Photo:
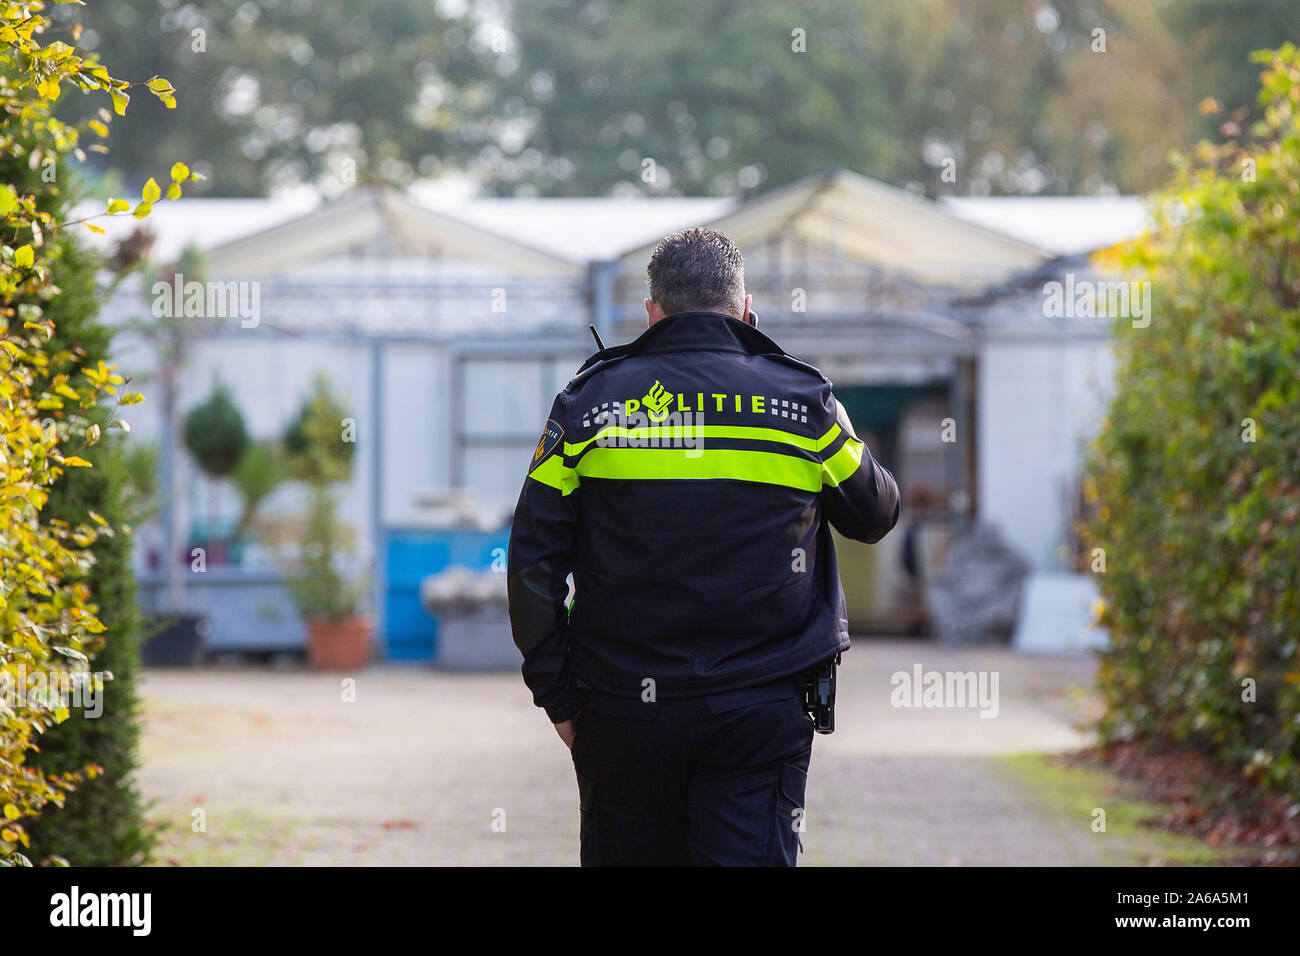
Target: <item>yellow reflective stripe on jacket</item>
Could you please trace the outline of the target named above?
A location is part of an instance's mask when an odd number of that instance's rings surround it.
[[[835,423],[831,428],[822,438],[818,439],[813,450],[819,452],[832,443],[840,435],[841,431],[839,424]]]
[[[557,490],[565,497],[577,489],[579,482],[578,474],[574,469],[566,466],[561,455],[553,453],[529,473],[528,477]]]
[[[823,463],[823,477],[825,485],[837,486],[851,476],[858,468],[862,458],[864,446],[863,442],[847,435],[845,444],[834,454]]]
[[[576,465],[576,472],[581,477],[636,480],[673,479],[728,479],[773,484],[816,493],[822,487],[822,466],[819,462],[782,453],[727,449],[704,449],[693,455],[682,449],[628,448],[597,446],[589,451]]]
[[[812,452],[819,452],[833,442],[840,433],[840,426],[836,423],[821,439],[813,439],[780,429],[751,426],[700,425],[694,426],[646,426],[631,428],[611,425],[601,429],[595,436],[582,442],[564,444],[564,454],[570,457],[576,456],[593,443],[614,438],[648,439],[653,438],[704,438],[761,440],[787,444]]]

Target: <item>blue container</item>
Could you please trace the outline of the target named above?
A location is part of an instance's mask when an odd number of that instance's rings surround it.
[[[503,573],[509,530],[487,532],[465,529],[444,529],[389,528],[384,531],[385,575],[384,613],[383,626],[389,660],[433,663],[437,656],[437,618],[423,610],[419,595],[420,582],[427,576],[455,566],[481,572],[497,567]]]

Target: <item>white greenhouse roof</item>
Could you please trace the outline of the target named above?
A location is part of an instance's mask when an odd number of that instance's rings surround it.
[[[522,274],[564,274],[598,260],[645,256],[660,236],[690,225],[711,224],[728,231],[745,246],[784,229],[793,229],[811,241],[832,241],[852,257],[925,272],[960,267],[1001,271],[1053,256],[1078,254],[1140,236],[1147,222],[1146,204],[1140,197],[948,197],[933,203],[846,171],[836,171],[738,202],[733,198],[664,198],[448,199],[418,186],[405,193],[366,186],[327,204],[306,190],[267,199],[186,199],[158,202],[144,223],[127,214],[96,221],[108,234],[100,237],[77,225],[91,243],[104,249],[143,223],[157,235],[152,254],[155,261],[172,261],[192,242],[237,270],[277,273],[328,259],[380,229],[391,229],[417,244],[432,243],[457,260],[480,258],[487,265],[515,264]],[[79,205],[77,217],[103,209],[101,200]]]
[[[581,263],[614,259],[629,248],[649,243],[680,229],[716,220],[735,208],[737,202],[731,198],[581,198],[523,199],[478,198],[454,204],[436,204],[432,208],[482,228]]]
[[[1140,236],[1148,223],[1147,203],[1143,198],[1131,196],[1063,197],[949,197],[940,199],[940,205],[955,216],[1043,248],[1057,255],[1072,255],[1109,247]]]
[[[195,198],[156,202],[146,220],[138,220],[128,213],[95,219],[94,223],[105,230],[104,236],[93,234],[84,226],[75,226],[92,244],[100,248],[108,248],[140,226],[149,228],[156,236],[151,256],[159,262],[174,261],[190,242],[206,249],[258,232],[307,213],[320,205],[320,200],[312,195],[298,193],[278,198],[220,199]],[[73,219],[104,211],[106,200],[94,200],[78,204],[74,210]]]

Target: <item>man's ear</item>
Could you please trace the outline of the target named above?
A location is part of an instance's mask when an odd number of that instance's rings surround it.
[[[647,325],[652,326],[657,322],[665,317],[663,310],[659,304],[650,298],[646,298],[644,302],[647,313],[648,320]]]
[[[751,316],[752,294],[747,293],[745,297],[742,317],[742,321],[752,325],[755,324]]]

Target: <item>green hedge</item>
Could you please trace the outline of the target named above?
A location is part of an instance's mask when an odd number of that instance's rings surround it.
[[[103,772],[80,782],[61,809],[50,808],[28,824],[34,859],[59,856],[77,865],[126,865],[145,861],[153,841],[132,776],[136,766],[139,731],[136,687],[141,623],[131,562],[132,544],[123,492],[127,479],[122,456],[123,437],[115,430],[79,452],[95,467],[72,469],[52,487],[45,513],[74,524],[93,511],[106,520],[115,533],[101,536],[90,549],[95,561],[85,579],[106,630],[91,649],[91,670],[111,673],[114,679],[104,681],[102,716],[91,719],[74,710],[68,719],[41,734],[32,763],[50,774],[77,771],[93,763]],[[97,318],[105,293],[95,274],[103,265],[101,257],[86,248],[73,230],[62,230],[50,241],[47,251],[51,278],[61,290],[45,310],[56,326],[48,347],[51,353],[71,352],[67,370],[74,373],[101,360],[111,361],[112,331]],[[42,197],[42,204],[59,222],[71,218],[72,190],[40,183],[40,169],[8,159],[0,163],[0,175],[5,182],[18,183]],[[72,175],[63,162],[57,168],[56,183],[65,183]],[[106,406],[95,417],[106,425],[110,409]]]
[[[1258,122],[1238,131],[1239,117],[1223,116],[1229,143],[1199,146],[1192,157],[1178,159],[1176,181],[1158,203],[1158,227],[1117,261],[1130,277],[1151,281],[1154,307],[1148,328],[1117,320],[1117,392],[1092,454],[1086,491],[1095,512],[1084,528],[1089,547],[1105,548],[1101,620],[1110,630],[1110,647],[1102,656],[1099,681],[1108,708],[1099,728],[1104,739],[1191,746],[1271,788],[1300,796],[1300,357],[1300,55],[1293,45],[1255,57],[1264,65]]]

